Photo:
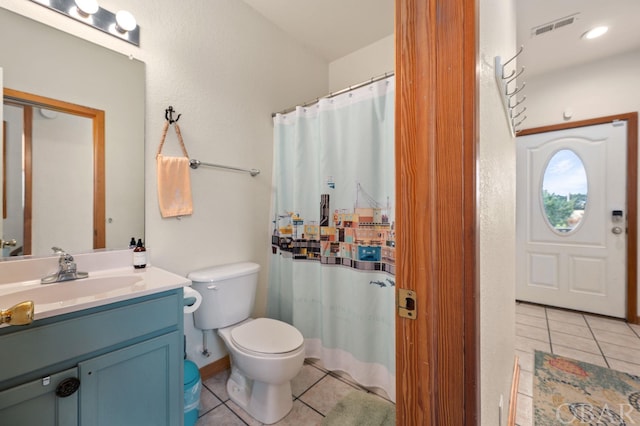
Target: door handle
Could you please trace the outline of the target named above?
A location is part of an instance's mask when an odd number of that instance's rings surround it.
[[[0,248],[17,246],[16,245],[17,243],[16,239],[6,240],[4,240],[0,239]]]

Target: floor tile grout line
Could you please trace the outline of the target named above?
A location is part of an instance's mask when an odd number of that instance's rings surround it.
[[[547,325],[547,331],[549,342],[549,347],[552,354],[554,353],[553,350],[553,345],[551,337],[551,333],[548,314],[546,307],[544,309],[546,323]],[[534,360],[535,358],[535,351],[534,353]]]
[[[302,393],[295,398],[298,399],[299,399],[314,387],[327,376],[329,375],[329,373],[325,373],[322,377],[317,380],[311,385],[306,388]]]
[[[547,341],[542,340],[527,336],[517,335],[515,336],[517,337],[524,338],[530,340],[532,340],[537,342],[546,343],[550,343]]]
[[[590,324],[585,315],[582,315],[584,320],[587,324],[587,326],[593,337],[599,350],[600,350],[602,356],[607,367],[607,368],[611,368],[607,359],[600,345],[600,343],[596,337]]]
[[[338,373],[333,372],[329,372],[328,375],[352,387],[357,390],[363,391],[367,391],[368,393],[368,389],[358,384],[354,381],[350,381],[341,377]]]
[[[634,365],[640,367],[640,362],[637,363],[626,360],[621,359],[610,356],[609,358],[612,360],[616,361],[625,362],[623,363]]]
[[[543,326],[539,326],[531,324],[521,323],[520,323],[516,321],[516,326],[522,326],[534,328],[541,330],[543,330],[547,328],[548,327]],[[542,318],[541,318],[539,319],[544,319]]]
[[[631,324],[627,322],[628,323],[626,323],[628,327],[631,331],[633,333],[640,339],[640,334],[634,329],[635,328],[631,326]]]
[[[312,406],[308,403],[298,398],[295,400],[297,400],[303,404],[323,417],[323,418],[327,416],[321,412],[317,409]]]
[[[233,410],[233,408],[225,403],[222,404],[233,413],[244,425],[249,426],[249,424],[237,413]],[[230,399],[229,401],[231,401]],[[241,407],[240,409],[242,409]]]
[[[210,388],[206,385],[205,385],[203,381],[202,386],[205,388],[212,394],[223,404],[231,398],[224,399],[219,396]]]
[[[574,339],[580,339],[592,342],[598,343],[597,339],[593,338],[586,337],[573,334],[564,332],[563,331],[551,330],[554,334],[572,337]],[[583,352],[591,353],[593,353],[588,350],[582,349],[575,347],[572,348],[573,349],[579,350]],[[571,348],[571,347],[566,344],[557,343],[557,346],[569,347]],[[598,351],[601,352],[599,345],[598,346]],[[600,353],[595,353],[596,356]],[[562,336],[558,336],[556,337],[560,337]]]

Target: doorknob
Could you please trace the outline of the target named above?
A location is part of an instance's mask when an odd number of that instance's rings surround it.
[[[622,234],[623,231],[621,227],[617,226],[614,226],[611,231],[612,233],[617,235]]]
[[[11,246],[11,247],[16,246],[17,242],[16,239],[6,240],[4,240],[0,239],[0,248],[8,247]]]

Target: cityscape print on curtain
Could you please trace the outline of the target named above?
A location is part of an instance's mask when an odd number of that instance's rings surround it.
[[[299,107],[289,114],[278,114],[274,119],[274,161],[271,227],[271,255],[268,296],[268,316],[293,324],[304,335],[307,357],[320,359],[326,368],[346,372],[362,385],[383,389],[391,399],[395,401],[395,244],[394,209],[395,194],[394,161],[394,78],[390,77],[335,97],[321,100],[311,107]]]

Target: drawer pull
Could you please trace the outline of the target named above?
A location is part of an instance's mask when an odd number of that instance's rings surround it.
[[[67,397],[75,393],[78,389],[80,385],[80,380],[72,377],[73,378],[68,378],[61,381],[56,388],[55,392],[58,397]]]

